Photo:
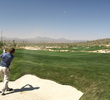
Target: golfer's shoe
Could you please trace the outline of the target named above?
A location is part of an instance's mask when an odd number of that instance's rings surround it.
[[[3,95],[7,95],[4,93],[0,94]]]
[[[12,90],[14,89],[11,88],[7,89],[7,91],[14,91]]]

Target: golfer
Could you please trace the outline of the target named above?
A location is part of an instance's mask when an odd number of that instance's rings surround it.
[[[13,48],[12,48],[8,51],[10,52],[5,52],[0,55],[0,58],[3,58],[1,59],[0,68],[0,72],[3,83],[2,91],[2,95],[6,95],[5,92],[6,91],[12,91],[13,89],[8,87],[9,78],[10,76],[10,72],[9,67],[14,57],[13,54],[15,53],[15,49]]]

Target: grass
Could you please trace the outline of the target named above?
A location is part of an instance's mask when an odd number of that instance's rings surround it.
[[[57,82],[61,84],[70,85],[77,88],[78,89],[84,93],[84,94],[80,100],[109,100],[110,96],[109,94],[110,92],[110,54],[97,53],[83,52],[56,52],[29,50],[16,50],[15,57],[10,67],[11,69],[11,80],[15,80],[25,74],[32,74],[45,79],[49,79]]]

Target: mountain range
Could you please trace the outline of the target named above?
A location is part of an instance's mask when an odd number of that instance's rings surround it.
[[[3,37],[3,41],[14,41],[12,40],[17,41],[21,42],[20,41],[22,42],[23,41],[30,42],[34,42],[32,43],[36,42],[34,43],[39,42],[51,42],[49,43],[54,42],[58,43],[63,42],[61,43],[66,42],[77,42],[86,41],[84,40],[71,40],[63,38],[56,39],[48,37],[40,37],[30,38],[26,38],[22,39],[15,37],[16,38],[11,38]]]

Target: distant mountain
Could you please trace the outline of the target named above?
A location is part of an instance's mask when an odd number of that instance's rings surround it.
[[[11,38],[3,37],[3,40],[6,41],[13,41],[13,40],[21,42],[19,41],[24,42],[22,41],[32,42],[36,42],[34,43],[39,42],[50,42],[48,43],[54,42],[58,43],[63,42],[61,43],[66,42],[80,42],[85,40],[71,40],[63,38],[56,39],[48,37],[40,37],[30,38],[26,38],[22,39],[15,37],[16,38]]]

